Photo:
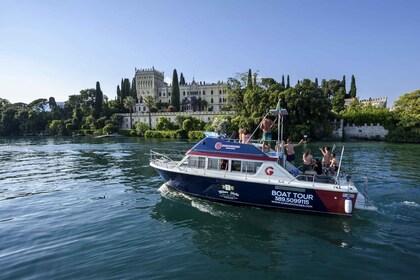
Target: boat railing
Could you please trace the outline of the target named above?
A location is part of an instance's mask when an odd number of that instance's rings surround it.
[[[155,150],[150,150],[149,157],[150,162],[162,163],[166,164],[167,167],[172,166],[177,163],[182,158],[184,154],[178,150],[168,149],[164,149],[166,150],[153,151]]]

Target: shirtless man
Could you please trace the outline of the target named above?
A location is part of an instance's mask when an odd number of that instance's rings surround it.
[[[270,142],[272,139],[271,128],[273,124],[273,123],[269,118],[265,117],[264,118],[261,124],[260,123],[260,128],[263,132],[262,142],[263,140],[262,147],[262,151],[265,151],[265,147],[266,145],[268,149],[267,152],[270,152]]]
[[[324,149],[320,147],[321,148],[319,148],[323,155],[322,162],[324,168],[329,168],[331,159],[331,148],[326,146]]]
[[[295,157],[295,153],[294,148],[300,145],[303,141],[303,139],[297,144],[293,144],[291,143],[291,139],[287,139],[287,144],[284,145],[284,146],[286,149],[287,155],[286,160],[294,164]]]

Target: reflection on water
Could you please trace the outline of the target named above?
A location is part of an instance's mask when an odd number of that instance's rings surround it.
[[[160,190],[163,197],[156,205],[151,214],[152,218],[164,223],[170,222],[174,227],[181,227],[190,229],[194,231],[193,240],[195,246],[204,254],[222,263],[240,267],[246,267],[255,271],[280,271],[283,264],[289,261],[289,250],[300,250],[304,252],[313,254],[311,247],[315,244],[323,243],[343,248],[351,248],[354,241],[352,234],[352,227],[358,224],[357,218],[353,221],[348,218],[329,217],[285,212],[280,210],[268,210],[256,208],[234,206],[221,204],[190,197],[171,190],[165,185],[161,185]]]

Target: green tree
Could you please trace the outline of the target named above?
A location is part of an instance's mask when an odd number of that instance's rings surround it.
[[[141,122],[137,122],[136,121],[135,126],[136,135],[140,136],[144,136],[146,131],[152,129],[146,124]]]
[[[304,79],[301,83],[294,88],[291,88],[281,93],[281,98],[284,98],[283,106],[287,109],[289,114],[285,119],[286,124],[285,129],[285,135],[289,135],[293,138],[299,138],[303,136],[302,133],[309,135],[312,138],[319,138],[326,133],[329,115],[328,113],[331,109],[331,103],[323,94],[322,90],[318,87],[313,82],[308,79]]]
[[[193,121],[192,123],[191,119],[185,119],[182,125],[182,128],[187,131],[192,131],[193,129]]]
[[[185,79],[182,72],[181,71],[179,85],[184,86],[186,84]]]
[[[345,96],[345,91],[343,87],[340,87],[336,93],[334,95],[331,102],[332,102],[332,109],[336,112],[341,112],[344,108],[345,100],[344,102]]]
[[[248,71],[248,75],[246,87],[248,89],[252,89],[253,85],[252,80],[252,73],[250,68]]]
[[[101,112],[103,103],[103,95],[102,90],[101,90],[99,81],[97,81],[96,84],[95,96],[93,112],[93,116],[97,119],[101,116]]]
[[[49,130],[52,135],[62,135],[64,134],[62,121],[60,120],[53,120],[49,125]]]
[[[174,69],[173,74],[171,91],[172,91],[171,105],[174,106],[176,111],[179,112],[180,110],[180,92],[178,80],[178,77],[176,69]]]
[[[357,91],[355,79],[354,75],[352,75],[350,88],[349,95],[350,98],[355,98],[356,96],[356,91]]]
[[[287,77],[286,89],[289,89],[290,87],[290,79],[288,74]]]
[[[407,93],[399,97],[399,99],[394,103],[395,107],[393,111],[395,117],[398,121],[399,125],[406,128],[420,128],[420,90],[416,90],[410,93]]]
[[[3,111],[1,118],[2,128],[2,132],[0,132],[4,135],[19,135],[20,131],[19,130],[19,123],[17,119],[16,118],[17,111],[15,109],[11,108],[7,108],[7,109]]]
[[[285,82],[284,75],[282,75],[282,82],[281,83],[284,88],[285,88]]]
[[[173,125],[168,119],[164,117],[160,117],[156,124],[156,130],[169,130],[173,129]]]
[[[155,105],[156,103],[152,95],[146,95],[143,100],[145,105],[148,109],[149,121],[149,125],[150,129],[152,127],[151,120],[151,113],[152,109]]]
[[[132,96],[137,102],[137,97],[136,82],[136,78],[135,76],[132,80],[130,92],[130,96]]]
[[[345,98],[347,97],[346,88],[346,78],[344,74],[343,77],[343,78],[341,82],[341,87],[343,87],[345,96]]]
[[[134,97],[130,96],[129,96],[124,99],[124,107],[129,110],[130,118],[130,129],[132,129],[132,114],[133,108],[135,105],[135,101]]]

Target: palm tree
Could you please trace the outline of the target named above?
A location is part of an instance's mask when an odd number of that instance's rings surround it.
[[[144,104],[146,105],[148,109],[149,119],[149,125],[150,129],[152,129],[151,120],[151,108],[154,107],[156,102],[155,101],[152,95],[145,95],[143,99]]]
[[[123,102],[124,107],[129,110],[130,114],[130,129],[132,129],[132,112],[133,108],[135,105],[135,101],[134,97],[130,96],[129,96],[125,98]]]

